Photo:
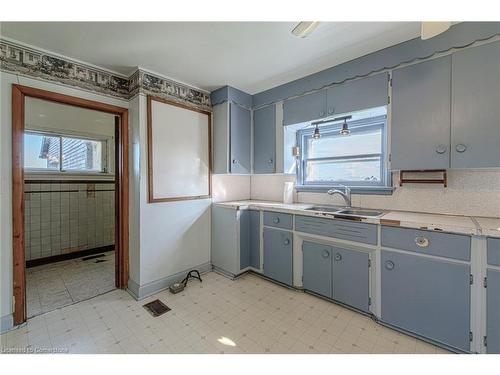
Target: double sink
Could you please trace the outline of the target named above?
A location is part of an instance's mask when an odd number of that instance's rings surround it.
[[[323,212],[341,216],[348,218],[351,217],[354,219],[358,217],[379,217],[385,213],[382,211],[364,209],[352,208],[341,208],[333,206],[313,206],[304,209],[310,211]]]

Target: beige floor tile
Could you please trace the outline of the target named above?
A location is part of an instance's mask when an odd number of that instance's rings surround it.
[[[175,295],[163,291],[142,301],[135,301],[126,291],[116,290],[29,319],[26,325],[0,336],[1,346],[6,347],[60,348],[70,353],[198,353],[227,354],[250,353],[256,354],[275,353],[295,353],[300,354],[323,353],[443,353],[447,351],[380,325],[368,317],[308,294],[281,287],[254,275],[246,275],[233,281],[212,272],[204,275],[202,284],[191,283],[183,293]],[[155,319],[143,308],[143,304],[159,297],[173,310]],[[47,284],[56,273],[57,267],[53,265],[31,273]]]

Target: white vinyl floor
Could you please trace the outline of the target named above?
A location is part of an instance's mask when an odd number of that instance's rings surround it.
[[[244,275],[234,281],[210,271],[202,276],[203,280],[201,284],[196,280],[190,281],[185,291],[176,295],[164,291],[142,301],[135,301],[126,291],[117,290],[31,318],[25,325],[0,336],[3,352],[111,353],[347,353],[448,353],[447,351],[380,325],[369,318],[335,304],[305,293],[288,289],[251,274]],[[172,309],[160,317],[153,317],[142,307],[157,297]]]

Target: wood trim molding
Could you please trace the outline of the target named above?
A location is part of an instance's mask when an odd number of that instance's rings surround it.
[[[193,107],[173,101],[149,95],[147,97],[147,153],[148,169],[147,167],[148,175],[148,203],[170,202],[177,201],[203,199],[211,198],[212,188],[211,180],[212,168],[212,112]],[[208,181],[208,195],[175,197],[169,198],[154,198],[153,185],[153,161],[152,138],[152,102],[155,101],[160,102],[207,115],[208,119],[208,156],[209,160]]]
[[[12,196],[13,232],[13,270],[14,324],[20,324],[26,321],[27,314],[25,301],[26,289],[25,269],[24,218],[24,170],[23,166],[24,154],[23,143],[24,121],[24,107],[25,95],[19,86],[13,84],[12,91]]]
[[[12,205],[13,235],[13,270],[14,324],[18,325],[26,321],[26,296],[24,236],[24,193],[23,144],[25,101],[25,97],[33,97],[63,104],[115,114],[118,119],[115,124],[117,134],[116,161],[116,195],[117,203],[115,256],[116,260],[116,286],[123,289],[127,287],[128,279],[129,263],[129,158],[128,109],[103,103],[25,86],[19,85],[12,85]]]

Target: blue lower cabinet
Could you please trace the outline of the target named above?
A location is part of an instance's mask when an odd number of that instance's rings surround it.
[[[495,270],[489,269],[487,272],[487,352],[490,353],[500,354],[500,270]]]
[[[250,242],[249,257],[249,265],[256,269],[260,269],[260,211],[250,210],[249,213],[250,216],[249,221],[249,238]]]
[[[240,244],[239,249],[240,247],[240,271],[250,266],[250,210],[240,210],[240,234],[239,238]]]
[[[383,322],[463,351],[470,351],[470,265],[396,252],[381,250],[381,317]]]
[[[293,236],[291,232],[266,227],[263,234],[264,248],[264,275],[275,280],[288,285],[292,285],[293,281],[293,269],[292,265],[293,251]]]
[[[364,252],[345,249],[343,248],[333,247],[333,299],[345,304],[366,312],[369,312],[369,254]]]
[[[330,246],[304,241],[302,246],[303,254],[303,285],[304,289],[332,299],[332,273],[333,269],[332,262],[332,247]]]

